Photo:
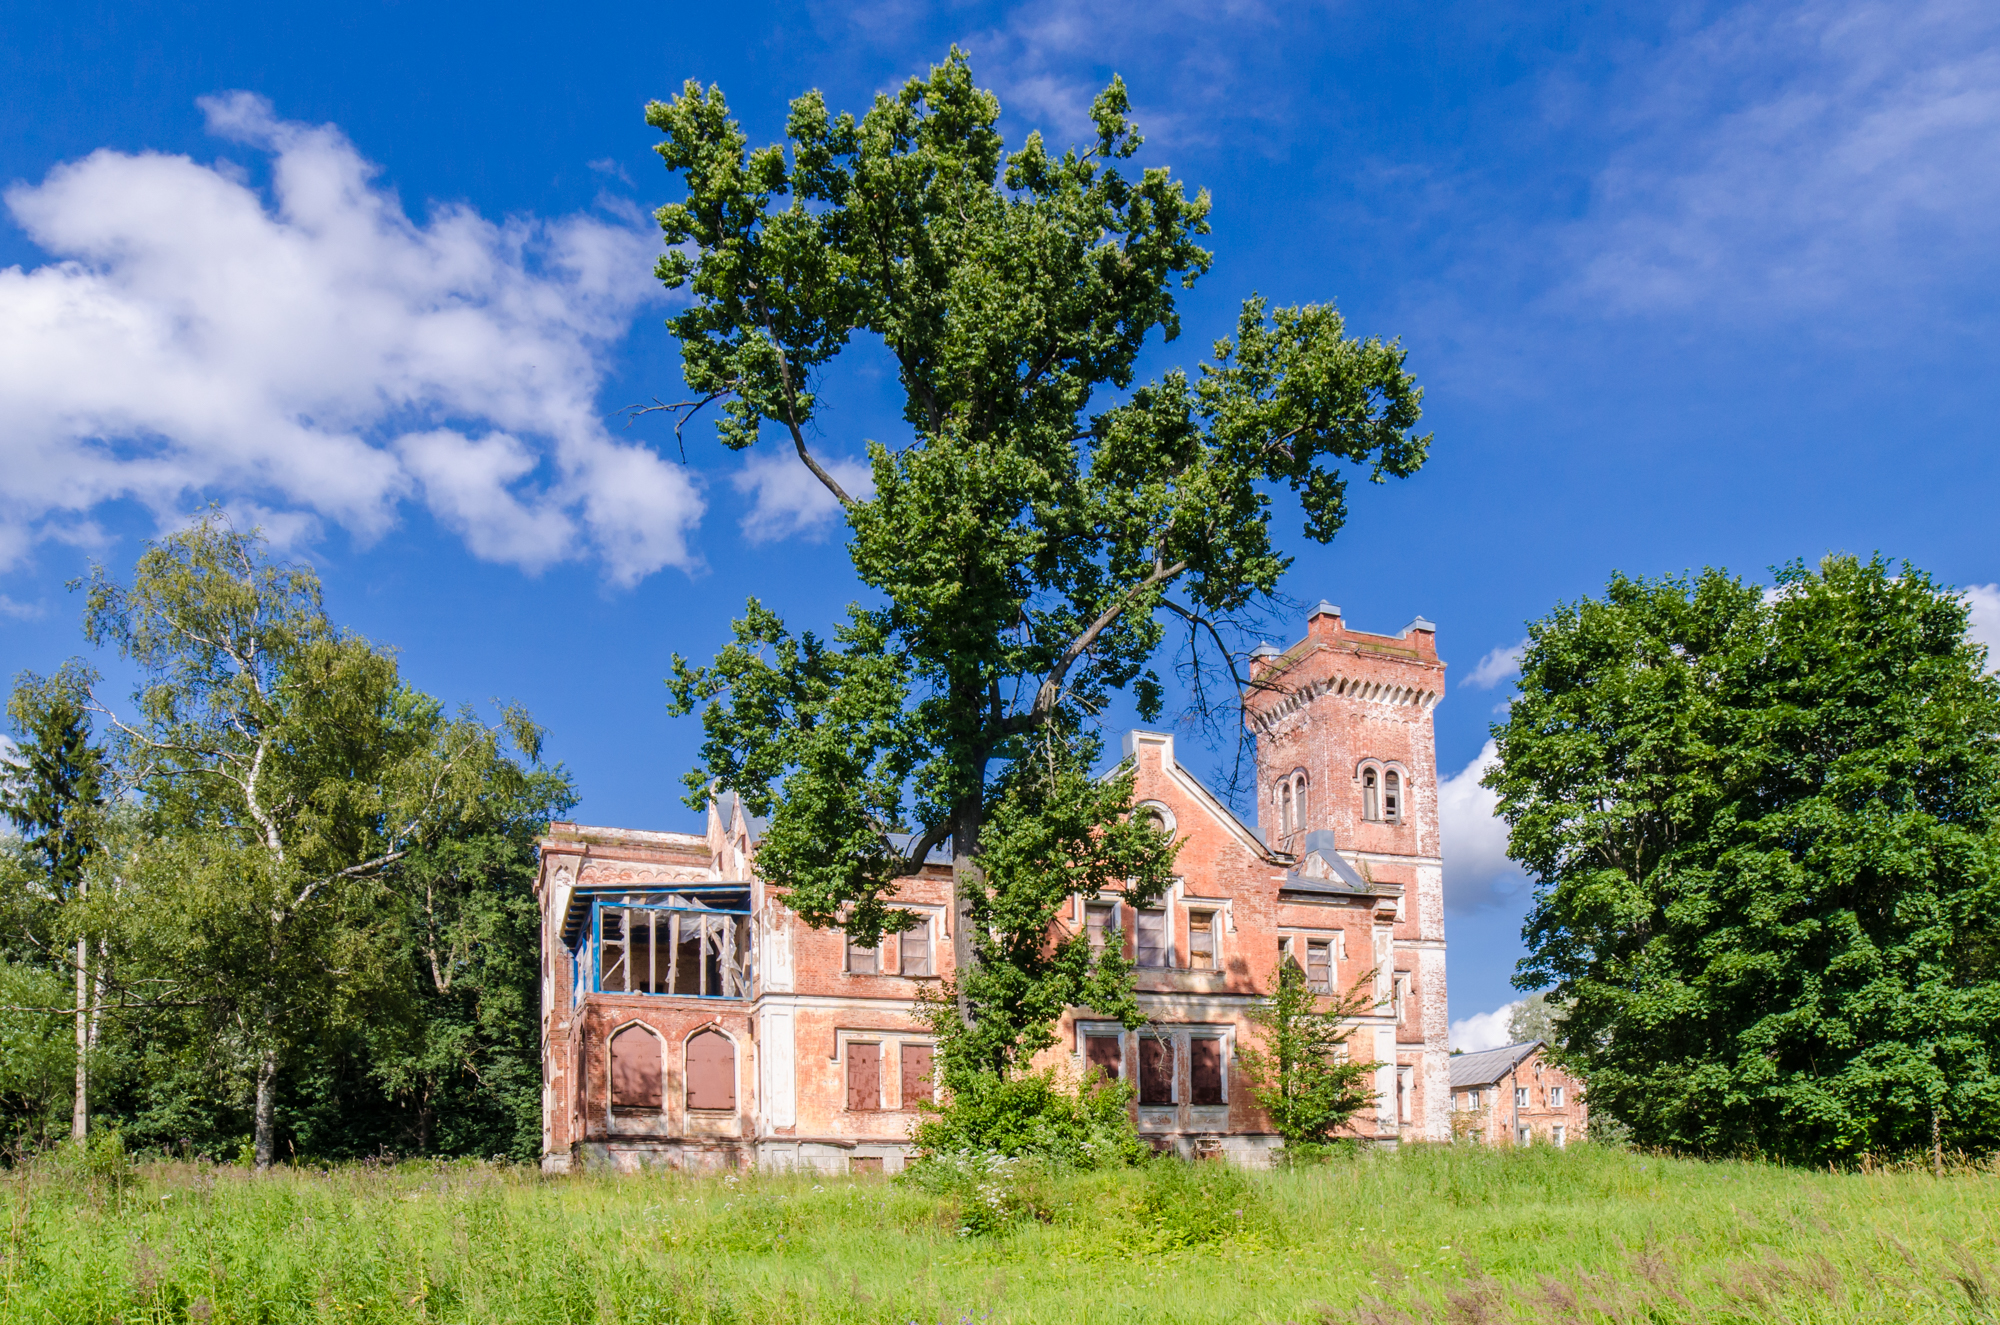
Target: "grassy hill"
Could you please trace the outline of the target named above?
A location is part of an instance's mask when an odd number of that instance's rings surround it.
[[[1988,1319],[2000,1293],[2000,1180],[1988,1172],[1832,1174],[1749,1164],[1668,1159],[1583,1147],[1502,1152],[1425,1146],[1302,1172],[1258,1174],[1174,1164],[1099,1176],[997,1171],[927,1190],[889,1180],[770,1175],[707,1179],[586,1176],[546,1180],[529,1171],[469,1164],[284,1171],[265,1178],[201,1164],[154,1164],[106,1177],[48,1163],[0,1176],[0,1321],[79,1323],[545,1322],[665,1325],[669,1322],[1320,1322],[1562,1325],[1649,1321],[1958,1321]]]

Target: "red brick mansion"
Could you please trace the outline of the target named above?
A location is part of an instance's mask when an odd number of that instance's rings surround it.
[[[1158,1146],[1260,1164],[1277,1143],[1236,1065],[1250,1005],[1271,990],[1287,953],[1329,993],[1374,973],[1374,1008],[1358,1020],[1354,1050],[1379,1063],[1375,1107],[1355,1117],[1353,1133],[1375,1141],[1451,1139],[1442,888],[1432,710],[1445,691],[1432,625],[1420,618],[1394,637],[1346,629],[1338,609],[1324,603],[1309,615],[1304,639],[1282,652],[1265,645],[1254,654],[1245,716],[1256,738],[1257,826],[1246,823],[1177,762],[1171,735],[1133,731],[1124,743],[1139,802],[1182,840],[1174,885],[1158,904],[1139,910],[1116,898],[1075,899],[1059,921],[1068,931],[1118,937],[1138,964],[1138,1003],[1149,1020],[1136,1031],[1069,1009],[1048,1064],[1099,1067],[1137,1085],[1136,1124]],[[903,883],[899,903],[925,917],[918,927],[869,949],[803,923],[755,872],[759,826],[729,794],[711,803],[705,835],[553,824],[541,845],[544,1166],[805,1167],[852,1171],[900,1168],[919,1101],[932,1098],[930,1036],[913,1014],[918,993],[950,973],[950,866],[942,855]]]

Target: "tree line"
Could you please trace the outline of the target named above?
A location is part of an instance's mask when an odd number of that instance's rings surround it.
[[[0,785],[0,808],[18,830],[0,853],[0,1119],[17,1147],[115,1126],[132,1146],[270,1163],[281,1157],[465,1152],[527,1159],[539,1154],[535,838],[576,799],[565,771],[540,764],[541,731],[515,707],[491,725],[407,686],[392,652],[332,623],[311,569],[273,561],[260,537],[213,513],[145,550],[128,585],[96,568],[85,583],[87,638],[131,662],[142,680],[127,702],[110,698],[85,663],[18,679],[8,704],[18,752]]]

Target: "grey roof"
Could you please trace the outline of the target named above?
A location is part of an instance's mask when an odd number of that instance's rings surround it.
[[[1450,1084],[1453,1089],[1490,1086],[1500,1080],[1543,1045],[1541,1041],[1536,1040],[1478,1052],[1454,1055],[1448,1059],[1451,1069]]]
[[[1335,835],[1331,830],[1320,829],[1305,833],[1297,851],[1299,865],[1288,872],[1282,886],[1285,891],[1341,895],[1366,894],[1374,891],[1363,877],[1335,848]],[[1314,877],[1303,871],[1307,861],[1316,855],[1327,871],[1323,877]]]

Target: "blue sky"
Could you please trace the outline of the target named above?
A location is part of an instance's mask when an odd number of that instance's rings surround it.
[[[1434,620],[1455,681],[1437,716],[1446,817],[1453,1018],[1467,1022],[1506,1003],[1526,894],[1472,783],[1525,621],[1607,579],[1718,564],[1757,578],[1790,557],[1881,550],[1973,591],[1984,631],[2000,623],[1995,540],[1995,315],[2000,243],[2000,9],[1967,3],[1594,6],[1106,3],[651,6],[42,4],[27,0],[0,39],[0,669],[48,669],[83,647],[68,581],[95,559],[127,569],[142,540],[215,499],[320,567],[337,618],[400,652],[414,682],[454,702],[525,701],[579,780],[585,821],[674,828],[695,823],[677,797],[698,733],[662,707],[669,655],[709,656],[752,592],[800,626],[831,623],[853,584],[814,492],[773,458],[727,455],[698,427],[681,448],[657,418],[626,426],[614,411],[680,387],[647,213],[672,195],[641,108],[692,78],[721,83],[754,141],[776,137],[788,99],[810,86],[855,109],[960,43],[1003,103],[1008,134],[1076,138],[1089,97],[1115,71],[1129,83],[1151,162],[1213,192],[1215,269],[1183,303],[1187,335],[1148,352],[1147,372],[1197,360],[1253,289],[1281,303],[1337,300],[1355,331],[1403,338],[1436,435],[1430,465],[1412,480],[1354,493],[1350,526],[1330,548],[1304,543],[1288,510],[1289,597],[1340,602],[1355,627],[1394,631],[1419,613]],[[880,357],[860,346],[831,383],[821,442],[836,457],[901,432]]]

